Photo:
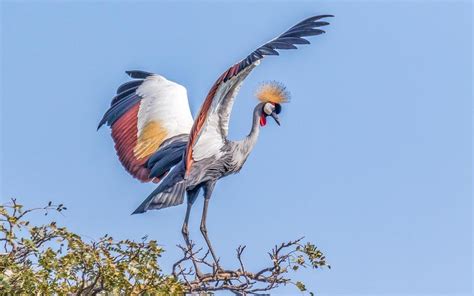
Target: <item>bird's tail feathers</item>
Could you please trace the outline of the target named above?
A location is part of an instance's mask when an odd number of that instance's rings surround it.
[[[173,206],[176,206],[183,203],[184,197],[186,190],[186,186],[184,178],[184,170],[178,164],[170,173],[160,184],[142,203],[132,214],[137,214],[146,212],[148,210],[157,209],[161,209]]]

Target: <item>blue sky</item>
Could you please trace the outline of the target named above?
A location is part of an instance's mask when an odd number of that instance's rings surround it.
[[[228,2],[37,2],[2,1],[1,132],[1,194],[3,201],[14,196],[28,206],[42,205],[50,200],[65,203],[69,209],[58,221],[87,238],[97,238],[106,232],[117,238],[138,239],[147,234],[161,243],[168,251],[161,262],[166,271],[178,254],[174,245],[182,242],[180,230],[185,211],[184,206],[129,216],[155,186],[134,181],[120,166],[107,128],[96,132],[97,124],[119,84],[127,80],[124,70],[141,69],[156,72],[187,86],[192,112],[196,112],[215,79],[229,66],[263,43],[302,19],[315,14],[336,14],[326,35],[311,38],[312,44],[265,59],[246,81],[236,102],[230,125],[230,138],[239,140],[250,128],[252,108],[257,103],[252,94],[260,81],[281,80],[292,93],[292,102],[283,109],[281,128],[271,123],[264,128],[259,141],[241,173],[221,180],[215,189],[208,218],[210,237],[225,266],[235,266],[234,250],[240,244],[248,245],[246,259],[250,268],[260,268],[267,259],[265,254],[275,243],[304,236],[324,251],[334,269],[299,273],[310,289],[326,295],[345,294],[470,294],[472,290],[472,102],[472,4],[468,1],[400,1]],[[199,198],[191,217],[191,236],[201,244],[199,221],[202,202]],[[277,293],[294,293],[293,288],[283,287]]]

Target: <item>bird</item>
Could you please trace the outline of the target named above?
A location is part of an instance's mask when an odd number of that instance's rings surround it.
[[[119,160],[127,171],[139,181],[157,183],[157,187],[138,207],[132,214],[140,214],[152,209],[156,210],[183,204],[185,194],[187,198],[187,206],[182,229],[182,234],[188,248],[191,248],[188,226],[191,209],[202,188],[204,200],[200,229],[217,269],[220,270],[219,261],[208,237],[206,220],[210,198],[218,180],[241,170],[257,141],[261,127],[265,126],[269,116],[280,126],[279,114],[283,104],[289,102],[289,93],[281,82],[268,82],[261,85],[256,94],[259,101],[252,112],[252,125],[249,134],[241,140],[234,141],[227,138],[230,117],[234,102],[243,82],[254,68],[267,56],[278,56],[281,50],[297,49],[297,45],[311,44],[305,38],[326,33],[320,28],[330,24],[323,19],[334,17],[326,14],[309,17],[293,26],[277,37],[259,47],[243,59],[229,67],[214,83],[202,104],[198,114],[193,120],[185,87],[158,74],[139,70],[125,71],[133,79],[119,86],[108,109],[99,123],[98,130],[104,125],[109,125]]]

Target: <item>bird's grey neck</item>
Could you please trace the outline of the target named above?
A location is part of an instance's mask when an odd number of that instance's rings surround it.
[[[257,142],[260,130],[260,120],[261,112],[262,108],[261,108],[260,104],[255,107],[255,108],[253,112],[253,117],[252,126],[249,134],[243,139],[239,141],[235,142],[236,146],[237,146],[242,158],[246,159],[252,150],[256,143]]]
[[[250,132],[246,138],[244,140],[249,143],[253,143],[252,148],[256,142],[258,138],[260,129],[260,120],[262,109],[260,105],[260,104],[255,107],[253,114],[253,118],[252,127]]]

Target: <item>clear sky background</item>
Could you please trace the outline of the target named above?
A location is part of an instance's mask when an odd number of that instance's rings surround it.
[[[175,244],[182,243],[181,228],[185,205],[141,215],[129,215],[156,186],[140,183],[128,175],[117,160],[108,128],[96,132],[97,123],[107,108],[117,86],[127,80],[124,70],[141,69],[158,73],[187,86],[192,112],[196,112],[214,81],[227,67],[300,20],[316,14],[336,14],[326,35],[311,38],[312,44],[265,59],[244,83],[232,114],[229,133],[232,139],[243,138],[250,128],[252,108],[257,102],[252,95],[259,82],[269,80],[283,81],[292,93],[292,102],[284,107],[281,128],[271,122],[264,128],[257,145],[240,174],[221,180],[214,191],[208,219],[210,236],[224,266],[236,266],[234,251],[239,244],[247,244],[246,260],[250,268],[257,269],[267,262],[266,252],[276,243],[304,236],[324,251],[333,269],[299,273],[309,288],[323,294],[470,294],[472,290],[472,119],[472,5],[470,1],[395,1],[233,2],[229,3],[209,2],[8,2],[2,1],[1,12],[2,53],[1,80],[2,200],[15,197],[28,206],[44,205],[48,200],[65,203],[69,209],[64,216],[57,217],[59,223],[88,238],[97,238],[107,232],[116,238],[139,239],[147,234],[165,247],[167,252],[160,262],[167,272],[178,255]],[[199,221],[202,204],[201,197],[196,203],[191,219],[191,237],[203,245],[199,230]],[[282,287],[277,293],[295,293],[294,288]]]

